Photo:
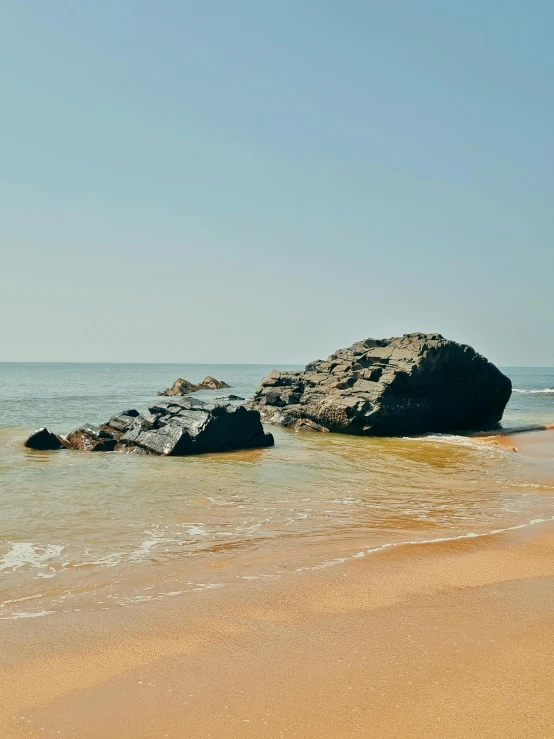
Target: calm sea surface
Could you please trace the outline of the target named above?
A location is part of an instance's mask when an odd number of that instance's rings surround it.
[[[277,445],[270,449],[186,458],[167,458],[71,452],[32,452],[22,446],[30,430],[45,425],[51,430],[65,433],[84,422],[101,422],[123,408],[145,409],[159,391],[181,376],[195,382],[209,374],[228,382],[234,394],[251,397],[261,377],[274,367],[250,365],[30,364],[0,363],[0,620],[54,615],[59,611],[127,607],[143,601],[192,597],[203,589],[240,585],[240,581],[299,575],[310,569],[330,566],[394,545],[462,536],[474,536],[554,517],[554,459],[534,459],[459,437],[433,436],[416,439],[366,439],[272,428]],[[554,368],[504,368],[516,388],[503,419],[506,426],[554,421]],[[206,391],[197,397],[213,399],[226,391]]]

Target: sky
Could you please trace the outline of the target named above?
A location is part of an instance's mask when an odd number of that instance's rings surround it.
[[[434,331],[471,345],[500,365],[554,365],[554,44],[554,4],[549,0],[278,0],[125,0],[1,0],[0,5],[0,361],[255,362],[303,364],[365,337],[381,338],[416,331]]]

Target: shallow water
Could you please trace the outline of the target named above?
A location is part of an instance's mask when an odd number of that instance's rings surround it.
[[[399,543],[481,534],[554,517],[554,462],[548,458],[534,459],[460,437],[434,436],[417,439],[367,439],[273,428],[275,448],[187,458],[166,458],[71,452],[33,452],[21,444],[32,428],[42,425],[61,433],[85,421],[97,422],[128,406],[145,409],[157,390],[168,386],[178,375],[197,382],[207,373],[227,381],[233,390],[198,393],[198,397],[216,397],[229,392],[248,397],[270,367],[227,365],[58,365],[0,364],[0,618],[7,619],[52,615],[61,610],[122,607],[147,600],[175,597],[252,578],[272,578],[339,563],[345,558]],[[528,392],[515,392],[505,415],[507,426],[554,420],[554,392],[534,392],[554,387],[554,370],[508,369],[517,389]]]

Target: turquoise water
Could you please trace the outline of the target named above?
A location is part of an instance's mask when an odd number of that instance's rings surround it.
[[[330,566],[392,545],[482,534],[554,517],[554,459],[532,459],[458,436],[435,436],[417,439],[372,439],[271,428],[276,440],[275,448],[189,458],[165,458],[71,452],[33,452],[22,447],[29,430],[44,425],[57,432],[66,432],[86,421],[99,422],[127,407],[143,408],[179,376],[196,383],[209,374],[229,383],[231,390],[199,392],[198,397],[211,398],[230,393],[251,397],[260,379],[273,367],[248,365],[0,364],[0,620],[54,615],[59,611],[137,606],[142,602],[172,597],[186,598],[207,588],[226,587],[248,580],[300,575],[309,569]],[[506,425],[554,422],[554,369],[506,369],[516,389],[505,414]]]

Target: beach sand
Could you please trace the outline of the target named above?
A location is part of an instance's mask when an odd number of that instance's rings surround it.
[[[323,570],[290,575],[273,582],[247,582],[234,588],[206,591],[173,603],[136,605],[129,609],[67,614],[3,624],[0,681],[0,736],[7,738],[56,736],[88,739],[246,737],[553,737],[554,725],[554,526],[542,524],[500,535],[393,549]]]
[[[276,579],[240,580],[219,589],[209,589],[166,600],[104,610],[63,612],[50,617],[0,622],[0,738],[53,737],[84,739],[203,739],[291,737],[333,739],[355,737],[360,739],[489,737],[554,738],[554,523],[539,523],[498,534],[392,548],[323,568],[287,573]],[[551,460],[554,431],[493,437],[492,441],[517,447],[523,454]],[[341,556],[335,547],[328,555]]]
[[[554,446],[554,427],[550,426],[546,426],[539,430],[533,430],[533,426],[529,432],[521,433],[508,433],[485,435],[474,437],[483,442],[515,451],[530,455],[535,458],[552,459]]]

